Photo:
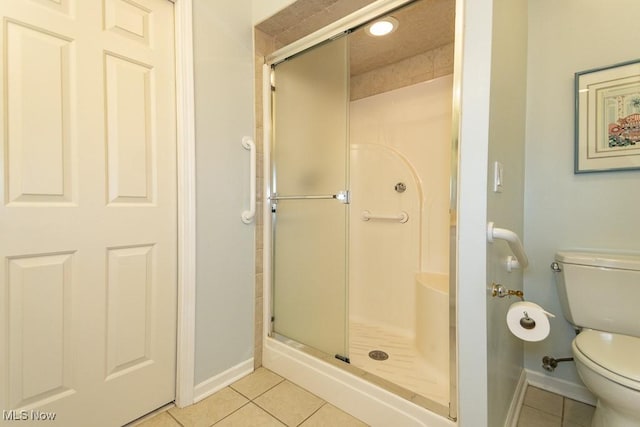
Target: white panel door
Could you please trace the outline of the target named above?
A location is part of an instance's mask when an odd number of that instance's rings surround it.
[[[0,395],[1,423],[12,424],[11,420],[36,421],[55,414],[55,424],[67,426],[118,426],[174,400],[176,337],[176,171],[173,4],[167,0],[0,0],[2,14],[0,83],[0,134],[2,138],[0,185]]]

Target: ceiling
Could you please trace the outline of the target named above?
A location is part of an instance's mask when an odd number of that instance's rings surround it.
[[[390,14],[400,22],[396,31],[386,36],[376,37],[370,36],[363,27],[354,32],[350,37],[351,74],[356,75],[364,73],[440,47],[454,42],[455,0],[420,0]]]
[[[276,49],[287,45],[328,25],[374,2],[376,0],[298,0],[266,20],[258,24],[256,28],[275,39]]]
[[[389,14],[401,22],[396,31],[385,37],[373,37],[368,35],[362,26],[350,35],[351,75],[358,75],[449,44],[454,41],[455,17],[455,0],[418,0]],[[284,46],[321,28],[373,2],[373,0],[298,0],[287,8],[255,27],[275,39],[276,48]]]

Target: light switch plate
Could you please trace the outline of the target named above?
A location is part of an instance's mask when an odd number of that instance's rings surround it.
[[[496,161],[494,163],[494,183],[493,190],[495,193],[499,193],[503,191],[504,178],[503,173],[503,166],[500,162]]]

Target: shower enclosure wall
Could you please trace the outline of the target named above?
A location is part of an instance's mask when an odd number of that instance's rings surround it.
[[[351,187],[349,257],[349,356],[352,364],[444,405],[449,403],[449,279],[449,202],[451,110],[452,75],[443,77],[350,102],[350,177]],[[390,356],[383,362],[369,358],[369,352],[377,350]]]
[[[451,360],[455,355],[450,288],[450,199],[452,144],[453,43],[371,71],[354,75],[355,56],[364,30],[361,24],[358,31],[315,46],[307,40],[305,49],[293,46],[294,56],[278,52],[271,56],[263,77],[265,155],[264,248],[264,365],[296,381],[340,407],[362,417],[385,420],[390,404],[408,426],[431,418],[429,425],[449,425],[445,418],[433,417],[432,413],[455,418],[455,394]],[[405,81],[371,85],[372,75],[407,75],[430,60],[433,72]],[[353,19],[362,23],[380,13],[380,8],[370,8]],[[395,17],[404,15],[396,6],[405,1],[387,1]],[[418,0],[404,14],[419,14],[414,5],[428,6],[426,0]]]

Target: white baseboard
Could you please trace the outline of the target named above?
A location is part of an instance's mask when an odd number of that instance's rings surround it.
[[[335,406],[374,427],[382,426],[425,427],[455,427],[456,423],[410,402],[375,385],[326,362],[267,337],[263,347],[263,365],[267,368],[311,392]]]
[[[596,400],[594,396],[584,386],[560,379],[556,378],[534,371],[523,369],[514,393],[504,425],[506,427],[516,427],[517,425],[528,385],[530,385],[568,398],[595,406]]]
[[[537,372],[526,370],[526,376],[528,384],[569,398],[578,401],[595,406],[596,402],[595,396],[585,387],[579,384],[556,378]]]
[[[518,422],[520,413],[525,396],[528,383],[527,382],[527,372],[523,368],[519,379],[512,399],[504,426],[507,427],[517,427]]]
[[[251,358],[217,375],[197,384],[194,388],[194,403],[202,400],[254,371],[254,360]]]

